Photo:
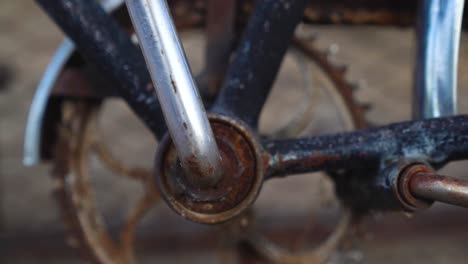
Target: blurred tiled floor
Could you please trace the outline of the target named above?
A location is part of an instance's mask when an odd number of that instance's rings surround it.
[[[47,175],[50,168],[45,165],[27,169],[21,165],[23,131],[29,105],[36,85],[50,57],[62,36],[57,29],[32,1],[2,0],[0,4],[0,63],[11,65],[15,72],[14,81],[8,86],[6,91],[0,91],[0,207],[3,226],[0,230],[7,237],[17,239],[29,233],[43,233],[56,234],[61,237],[63,229],[50,194],[52,183]],[[349,78],[362,84],[357,96],[359,100],[372,103],[374,107],[367,116],[375,125],[410,119],[411,78],[413,53],[412,45],[413,39],[412,30],[395,28],[381,29],[372,27],[350,28],[318,28],[321,46],[326,47],[334,42],[341,48],[337,58],[351,66]],[[408,240],[391,239],[387,240],[377,238],[361,243],[365,263],[468,263],[468,257],[468,223],[457,230],[444,234],[444,227],[434,226],[425,234],[419,234]],[[7,259],[7,263],[82,263],[74,254],[68,255],[64,253],[55,255],[25,255]],[[461,112],[468,113],[468,74],[462,74],[468,70],[468,44],[464,44],[461,49],[460,64],[460,89],[459,100]],[[152,143],[149,141],[134,142],[141,129],[140,124],[134,124],[134,134],[121,137],[112,133],[108,135],[110,140],[119,140],[119,147],[123,149],[138,148]],[[123,104],[117,103],[112,111],[117,113],[106,121],[110,125],[128,121],[120,118],[118,114],[127,112]],[[447,172],[455,176],[464,176],[467,167],[460,164],[448,167]],[[116,196],[111,198],[127,202],[133,198],[118,190],[116,186],[100,186],[113,190]],[[197,49],[196,43],[185,43],[192,61],[201,60],[200,52],[192,52]],[[124,158],[138,163],[145,157],[151,157],[154,150],[147,148],[141,156],[129,156]],[[192,263],[201,256],[185,255],[182,261]],[[149,166],[153,161],[144,158],[142,163]],[[0,245],[9,245],[9,240],[0,241]],[[118,208],[105,208],[110,211],[116,210],[121,214]],[[31,241],[25,244],[32,245],[41,241]],[[151,263],[153,259],[149,257],[144,261]],[[438,234],[431,237],[432,230]],[[0,255],[9,253],[0,251]]]

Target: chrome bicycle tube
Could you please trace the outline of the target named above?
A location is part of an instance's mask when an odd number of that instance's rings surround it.
[[[464,5],[464,0],[422,0],[420,6],[417,37],[418,45],[416,67],[415,84],[414,105],[413,114],[416,119],[422,119],[452,115],[456,113],[457,88],[457,72],[461,27]]]
[[[182,166],[190,179],[200,186],[207,186],[215,184],[222,177],[221,159],[215,139],[188,64],[165,0],[126,0],[126,4],[137,34],[160,104],[172,139]]]

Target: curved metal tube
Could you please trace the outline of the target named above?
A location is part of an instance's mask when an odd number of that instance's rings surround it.
[[[211,128],[195,84],[182,47],[172,20],[165,0],[126,0],[126,4],[137,34],[160,103],[162,108],[171,137],[175,145],[181,163],[188,175],[188,179],[199,186],[209,186],[215,184],[221,177],[222,172],[221,163],[221,157]]]
[[[62,69],[74,51],[74,45],[72,41],[67,38],[65,38],[56,51],[49,63],[37,88],[32,101],[29,112],[26,125],[24,143],[24,151],[23,164],[26,166],[32,166],[37,164],[40,160],[40,143],[41,139],[42,123],[45,111],[50,93]]]
[[[416,119],[422,119],[452,115],[456,113],[457,87],[457,73],[460,37],[464,4],[464,0],[423,0],[420,7],[418,31],[417,33],[418,49],[416,65],[414,104],[413,114]]]
[[[40,152],[42,125],[45,111],[50,94],[58,77],[66,63],[75,50],[75,47],[73,43],[69,38],[65,38],[59,46],[49,62],[37,87],[30,107],[25,130],[23,162],[24,166],[32,166],[38,164],[40,161]],[[103,7],[107,12],[111,12],[123,4],[123,0],[99,0]]]

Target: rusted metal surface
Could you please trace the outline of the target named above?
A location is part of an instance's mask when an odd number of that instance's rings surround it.
[[[244,217],[235,221],[229,223],[230,227],[237,224],[239,226],[236,230],[235,236],[241,236],[241,241],[244,241],[238,247],[239,256],[241,263],[322,263],[329,258],[331,254],[335,253],[337,248],[342,242],[350,227],[349,222],[353,216],[348,210],[344,209],[345,210],[338,225],[334,226],[323,235],[318,235],[322,230],[314,229],[314,239],[321,238],[315,242],[319,245],[314,248],[305,248],[301,250],[296,250],[290,251],[290,248],[285,248],[283,243],[276,243],[282,239],[275,237],[271,237],[271,232],[268,232],[268,237],[261,234],[255,225],[255,219],[244,221]],[[293,46],[304,52],[304,55],[316,64],[327,76],[333,83],[344,101],[346,109],[350,112],[354,127],[361,128],[366,125],[364,117],[365,109],[354,100],[353,93],[355,86],[346,79],[346,71],[342,65],[338,65],[332,62],[325,52],[322,52],[316,48],[313,41],[301,39],[300,36],[293,39]],[[306,228],[298,230],[298,234],[303,234]],[[264,161],[268,163],[268,156],[265,152]],[[253,224],[253,228],[248,226]]]
[[[296,139],[274,140],[265,140],[263,144],[269,159],[266,179],[274,177],[321,170],[327,170],[333,175],[338,195],[345,204],[358,212],[365,213],[371,210],[413,210],[424,207],[417,204],[412,205],[407,201],[415,199],[405,199],[403,204],[394,189],[396,178],[403,169],[399,164],[401,160],[418,160],[438,168],[451,161],[462,160],[468,158],[468,116],[454,116],[453,117],[411,122],[404,122],[383,127],[333,135]]]
[[[345,79],[344,72],[340,71],[335,74],[329,75],[334,72],[334,70],[327,58],[322,57],[322,60],[318,60],[321,55],[313,56],[313,54],[322,54],[312,45],[303,45],[304,49],[307,50],[306,56],[310,59],[318,64],[322,68],[328,65],[330,70],[325,72],[333,79],[338,80],[335,84],[338,91],[348,101],[352,103],[347,106],[350,108],[354,115],[363,120],[363,116],[359,116],[361,112],[352,110],[360,107],[352,97],[352,84],[346,83]],[[65,212],[69,212],[64,214],[68,225],[72,227],[73,231],[71,232],[73,237],[72,241],[78,241],[80,247],[86,254],[89,257],[96,260],[96,250],[99,250],[99,247],[96,248],[89,245],[87,236],[94,234],[83,232],[84,226],[80,222],[72,220],[76,217],[73,206],[66,205],[61,208]],[[100,145],[95,145],[95,151],[102,160],[105,163],[114,171],[119,171],[136,178],[141,178],[141,174],[139,170],[134,170],[127,168],[121,168],[122,164],[115,161],[106,151],[102,149]],[[64,204],[68,204],[69,197],[62,196],[60,199],[60,203]],[[67,92],[70,95],[75,96],[78,94]],[[252,258],[252,255],[249,255],[248,258]],[[131,241],[126,239],[123,241]],[[154,245],[154,241],[150,243]],[[141,242],[137,244],[141,246]],[[198,22],[194,25],[199,25]],[[128,234],[131,232],[125,232]]]
[[[466,207],[468,206],[468,181],[435,174],[435,170],[427,163],[423,160],[406,159],[402,159],[393,163],[382,163],[380,168],[376,167],[356,171],[347,178],[341,177],[336,177],[337,191],[344,202],[357,211],[366,212],[373,209],[385,211],[390,210],[394,211],[397,210],[409,212],[419,211],[431,207],[434,201],[436,201]],[[356,172],[362,173],[356,176]]]
[[[318,0],[310,0],[304,14],[304,22],[311,24],[321,24],[325,25],[329,24],[342,25],[369,25],[392,26],[410,26],[414,24],[418,1],[394,0],[396,1],[380,0],[375,1],[371,0],[359,0],[355,1],[351,0],[332,0],[328,1]],[[253,1],[244,1],[243,10],[246,14],[251,12],[253,5]]]
[[[398,26],[409,27],[415,24],[419,0],[414,1],[400,0],[330,0],[326,1],[320,0],[310,0],[304,13],[303,22],[309,24],[338,25],[357,25]],[[182,27],[196,23],[202,24],[205,20],[205,15],[208,8],[208,0],[186,1],[188,0],[172,0],[167,2],[174,8],[173,14],[184,16],[187,18],[177,23]],[[241,21],[245,21],[247,17],[251,14],[254,4],[253,0],[238,1],[241,5],[239,16]],[[463,25],[465,29],[468,24],[468,21],[464,20]]]
[[[432,173],[435,171],[426,164],[422,163],[411,163],[408,165],[404,165],[400,167],[400,171],[395,173],[399,174],[394,179],[393,186],[394,193],[398,200],[403,205],[406,210],[411,211],[422,209],[426,209],[432,205],[432,201],[415,197],[413,191],[411,187],[411,181],[414,176],[421,173]]]
[[[378,166],[382,161],[387,163],[404,158],[408,158],[425,160],[436,167],[441,166],[449,162],[468,158],[468,116],[462,115],[445,118],[429,119],[430,120],[404,122],[377,128],[366,129],[353,132],[322,136],[295,139],[273,140],[265,140],[262,145],[270,155],[269,165],[267,169],[269,177],[286,175],[330,169],[335,170],[357,168],[370,168]]]
[[[160,115],[154,96],[148,89],[144,90],[147,86],[149,82],[149,78],[145,77],[145,70],[135,70],[133,74],[126,74],[134,68],[122,72],[110,70],[109,65],[134,65],[131,63],[129,64],[124,61],[117,61],[111,54],[106,52],[114,49],[116,47],[104,46],[107,44],[98,39],[92,39],[92,37],[100,34],[88,35],[82,33],[87,32],[95,32],[92,30],[80,30],[79,24],[86,25],[103,25],[110,26],[114,23],[98,23],[103,16],[99,15],[87,16],[92,12],[86,12],[80,13],[82,16],[77,15],[81,9],[73,8],[74,13],[68,16],[63,16],[68,9],[61,9],[58,5],[54,7],[48,3],[43,2],[44,6],[48,8],[51,13],[56,15],[56,20],[61,21],[60,24],[69,34],[75,37],[75,42],[80,43],[82,51],[86,50],[85,55],[95,61],[103,61],[110,60],[111,62],[102,64],[100,68],[109,73],[110,79],[122,79],[117,82],[117,87],[122,83],[128,82],[127,86],[135,88],[135,94],[124,89],[120,92],[130,103],[138,114],[157,135],[161,136],[165,129],[159,127],[163,123],[161,118],[157,118],[160,122],[152,120],[156,116]],[[341,23],[342,19],[338,19],[340,13],[351,13],[347,17],[351,17],[358,16],[362,10],[370,10],[365,12],[372,14],[374,12],[379,13],[379,10],[391,10],[387,12],[399,14],[415,9],[415,4],[409,4],[403,1],[399,1],[391,4],[387,1],[379,1],[375,2],[369,1],[331,1],[327,3],[310,3],[309,10],[319,11],[316,10],[322,10],[326,17],[332,18],[329,20],[335,23]],[[179,21],[179,26],[183,27],[188,24],[196,24],[203,23],[203,15],[206,11],[206,5],[205,1],[170,1],[170,5],[174,8],[174,14],[179,17],[184,15],[186,19]],[[129,53],[133,48],[129,48],[124,52],[120,52],[118,57],[121,58],[123,54]],[[340,8],[344,10],[353,10],[357,13],[334,11],[332,10],[340,10]],[[321,20],[313,17],[317,15],[309,15],[311,21],[319,21]],[[368,23],[368,19],[356,19],[362,23]],[[116,30],[106,30],[100,33],[106,32],[110,34]],[[243,17],[250,13],[244,11],[249,9],[244,8]],[[365,17],[379,17],[379,15],[365,15]],[[122,33],[121,36],[113,39],[124,40]],[[244,5],[251,5],[250,1],[245,1]],[[74,3],[73,1],[67,1],[68,5]],[[93,55],[91,51],[100,50]],[[382,19],[385,21],[394,21],[391,19]],[[119,44],[128,43],[128,41],[123,41]],[[94,60],[93,57],[99,57],[100,59]],[[136,63],[135,65],[143,65],[143,63]],[[86,21],[91,23],[83,23]],[[107,57],[104,55],[111,55]]]
[[[263,161],[260,154],[260,146],[245,127],[238,122],[221,116],[211,116],[210,121],[221,153],[224,170],[223,179],[214,187],[199,189],[189,182],[181,168],[171,141],[168,136],[161,142],[156,159],[155,174],[158,180],[158,187],[166,201],[176,212],[185,218],[199,223],[212,224],[226,221],[238,215],[255,201],[263,181]]]
[[[270,175],[279,175],[324,169],[348,168],[373,169],[382,163],[391,162],[403,156],[407,157],[427,159],[434,165],[439,166],[450,160],[466,158],[466,117],[456,117],[448,119],[399,124],[378,129],[336,135],[295,140],[273,141],[266,141],[267,152],[260,153],[261,148],[248,130],[234,121],[226,118],[216,117],[213,124],[213,128],[222,152],[224,163],[229,172],[220,184],[214,188],[201,190],[193,187],[184,177],[169,143],[164,143],[166,150],[161,152],[160,157],[164,165],[158,173],[163,177],[161,187],[168,203],[181,215],[195,222],[212,223],[224,221],[240,213],[255,200],[263,180],[263,165],[270,165]],[[79,131],[72,135],[64,135],[65,139],[59,143],[63,151],[56,153],[57,158],[59,200],[64,204],[62,210],[70,213],[65,215],[71,225],[80,236],[77,241],[101,263],[114,258],[116,263],[133,260],[133,228],[146,210],[152,206],[160,197],[153,190],[149,191],[135,208],[120,235],[121,241],[117,243],[109,238],[103,227],[95,224],[96,212],[92,210],[92,203],[86,180],[68,173],[70,166],[77,171],[82,173],[85,164],[76,157],[68,157],[68,153],[75,155],[85,155],[87,151],[98,151],[108,165],[116,171],[123,170],[140,180],[139,173],[133,174],[134,170],[123,169],[97,147],[96,143],[90,145]],[[366,14],[355,20],[359,23],[383,23],[395,24],[397,20],[376,11],[377,16]],[[354,15],[343,14],[327,15],[332,23],[344,23]],[[335,75],[335,83],[340,84],[339,79],[344,77],[344,72],[336,67],[328,67],[327,74]],[[203,14],[203,1],[195,1],[189,5],[195,9],[194,13]],[[373,177],[366,178],[356,173],[356,183],[364,182],[373,182]],[[325,58],[316,56],[315,60],[326,66],[327,62]],[[201,15],[194,18],[196,24],[204,19]],[[270,249],[265,255],[280,254],[275,248],[272,254]],[[352,102],[352,92],[344,93]],[[155,186],[149,179],[145,186]],[[370,184],[360,184],[365,187],[376,187]],[[76,141],[84,144],[66,145]],[[352,0],[343,2],[352,6]],[[68,158],[72,159],[72,164],[67,164]],[[364,193],[371,188],[362,188]],[[408,188],[406,181],[402,187]],[[371,195],[364,198],[372,199]],[[378,189],[374,188],[372,194]],[[362,111],[356,115],[362,115]]]
[[[60,96],[76,98],[96,98],[114,97],[117,95],[115,91],[113,91],[110,85],[104,81],[99,79],[99,76],[96,76],[96,72],[87,70],[86,67],[74,68],[76,67],[70,67],[65,69],[64,69],[57,79],[57,80],[51,93],[54,96]]]
[[[89,215],[84,219],[92,219],[91,222],[98,223],[103,223],[97,220],[94,210],[89,211],[89,195],[90,187],[82,181],[75,178],[77,174],[69,174],[75,165],[73,156],[75,141],[80,139],[72,140],[73,132],[67,129],[71,126],[70,120],[71,117],[69,113],[65,118],[69,120],[63,126],[59,127],[57,144],[55,145],[54,162],[54,166],[51,174],[54,180],[54,196],[59,203],[66,228],[67,228],[73,236],[66,238],[71,247],[82,249],[82,253],[88,258],[96,262],[100,261],[103,252],[113,252],[110,254],[115,255],[117,251],[103,233],[105,229],[98,224],[91,226],[84,224],[80,219],[84,211]],[[76,114],[79,119],[74,122],[74,126],[79,132],[84,129],[83,125],[89,117],[90,111],[85,107],[78,107]],[[101,240],[99,244],[93,243],[80,243],[84,241],[98,241]],[[77,193],[79,198],[73,199]],[[78,205],[81,209],[77,210]],[[90,235],[93,238],[89,239]]]
[[[338,0],[328,1],[321,1],[315,0],[309,2],[309,6],[305,13],[305,21],[309,23],[325,23],[338,24],[345,23],[358,24],[401,25],[410,25],[414,19],[417,5],[417,1],[405,1],[401,0],[395,1],[372,1],[368,0],[350,1],[342,1]],[[169,2],[175,18],[176,25],[181,29],[195,25],[201,26],[204,22],[208,7],[207,1],[201,0],[196,1],[174,0]],[[252,1],[242,1],[245,7],[240,9],[239,16],[246,17],[251,13]]]
[[[398,203],[407,211],[414,211],[422,209],[426,209],[432,205],[434,201],[437,201],[459,206],[468,207],[468,181],[464,180],[436,174],[433,168],[424,162],[416,161],[403,161],[394,166],[387,167],[387,172],[384,178],[389,182],[392,187],[394,196]],[[387,192],[387,190],[381,188],[382,192]]]
[[[433,201],[437,201],[450,204],[464,207],[468,207],[468,181],[428,172],[420,172],[414,174],[410,179],[409,188],[413,195],[422,199]]]
[[[70,192],[64,192],[59,199],[59,203],[72,238],[68,240],[74,242],[89,259],[93,259],[98,263],[103,263],[96,259],[96,251],[100,248],[90,246],[88,241],[91,241],[86,237],[94,234],[93,232],[89,233],[84,232],[84,227],[82,223],[76,220],[75,206],[70,205]],[[93,149],[104,164],[117,174],[123,174],[135,179],[141,179],[145,177],[145,171],[143,170],[125,167],[122,167],[123,164],[114,158],[111,155],[104,146],[96,142]],[[154,248],[164,248],[162,241],[178,241],[174,242],[181,247],[194,248],[206,244],[208,247],[214,243],[212,239],[208,239],[211,235],[197,243],[187,245],[182,242],[186,241],[182,239],[176,233],[175,235],[158,239],[154,238],[150,241],[139,238],[134,245],[127,246],[128,249],[135,245],[139,248],[133,250],[140,251],[143,247],[143,250],[148,252]],[[353,100],[352,93],[352,85],[348,83],[345,85],[340,85],[341,82],[337,82],[335,87],[343,97],[351,94],[350,101],[352,107],[347,106],[351,112],[360,106]],[[317,61],[318,57],[310,55],[321,53],[312,45],[304,45],[308,51],[306,55],[320,67],[332,64],[326,59]],[[288,233],[286,232],[274,236],[276,241],[283,237],[288,237]],[[345,79],[343,75],[334,74],[328,77],[333,78],[337,77]],[[251,261],[253,257],[253,254],[247,254],[245,257]],[[64,178],[65,180],[70,178],[64,174],[59,176]],[[57,115],[61,113],[61,110],[56,110]],[[273,230],[268,232],[270,234],[278,231]],[[123,239],[123,241],[132,241],[128,239]],[[326,234],[317,236],[322,237],[326,236]],[[353,114],[358,114],[361,112],[353,112]],[[333,66],[329,68],[333,71]],[[62,154],[62,158],[67,157]],[[131,234],[127,230],[126,234]],[[72,140],[72,137],[66,140]],[[168,250],[174,250],[173,247]],[[61,98],[60,102],[64,101]],[[113,231],[115,234],[117,231]],[[295,232],[299,233],[300,231]]]
[[[151,79],[146,68],[143,56],[140,51],[132,42],[128,33],[95,1],[87,2],[72,0],[49,1],[37,0],[38,3],[73,41],[83,57],[92,62],[114,86],[119,95],[123,97],[132,109],[156,136],[162,137],[166,130],[160,106],[153,90],[145,88],[151,83]]]
[[[398,26],[409,27],[414,25],[416,21],[417,10],[420,0],[413,1],[401,0],[332,0],[325,1],[320,0],[310,0],[304,14],[303,22],[309,24],[338,25],[357,25]],[[203,23],[208,4],[208,0],[189,1],[185,0],[173,0],[168,1],[170,5],[176,7],[174,14],[185,15],[186,19],[178,23],[182,26],[193,23]],[[254,4],[254,0],[241,0],[240,16],[243,21],[251,14]],[[463,28],[467,27],[468,21],[464,19]]]
[[[405,27],[414,26],[416,22],[417,11],[420,0],[411,1],[403,0],[314,0],[310,0],[307,8],[304,13],[304,22],[308,24],[337,25],[357,25],[396,26],[400,26]],[[244,14],[250,14],[253,5],[251,1],[244,1],[243,10]],[[465,29],[468,25],[468,21],[464,20],[463,25]]]
[[[153,207],[161,198],[156,190],[151,171],[138,168],[131,168],[122,164],[111,155],[102,144],[96,142],[96,112],[100,105],[94,101],[73,100],[73,102],[66,101],[61,104],[63,110],[60,124],[58,128],[58,138],[54,147],[54,155],[52,176],[54,181],[54,196],[57,200],[60,207],[63,219],[70,234],[66,241],[74,248],[79,248],[86,257],[96,263],[131,263],[135,262],[134,249],[134,232],[136,225],[149,209]],[[103,165],[109,165],[109,168],[117,174],[121,174],[142,183],[144,187],[143,195],[133,208],[119,233],[119,239],[114,240],[108,232],[94,199],[94,190],[89,178],[89,157],[92,152],[97,152],[99,157],[104,158]]]
[[[312,23],[329,24],[353,24],[396,25],[400,25],[405,26],[410,25],[414,22],[418,1],[394,0],[390,1],[386,0],[333,0],[329,1],[311,0],[305,14],[305,20]]]
[[[418,1],[394,0],[390,1],[386,0],[355,0],[331,0],[327,1],[319,0],[310,0],[304,13],[303,22],[308,24],[339,25],[367,25],[390,26],[413,26],[415,22],[417,13]],[[175,8],[174,14],[185,16],[187,18],[179,23],[180,26],[193,23],[203,23],[208,7],[209,0],[199,0],[195,1],[179,0],[172,0],[167,2]],[[252,12],[254,5],[254,0],[237,1],[241,4],[239,11],[240,20],[244,22]],[[465,27],[468,24],[464,22]]]

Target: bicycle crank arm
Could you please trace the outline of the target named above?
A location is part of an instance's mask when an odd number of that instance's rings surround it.
[[[222,176],[221,158],[216,142],[188,64],[165,0],[126,0],[126,4],[137,34],[146,62],[151,77],[173,142],[176,148],[178,157],[189,181],[197,187],[207,187],[216,184]]]
[[[404,122],[377,128],[373,128],[338,134],[294,139],[264,140],[262,144],[267,154],[266,180],[277,177],[288,177],[295,174],[319,171],[331,171],[337,187],[337,193],[351,206],[360,210],[374,209],[383,210],[399,210],[412,211],[427,208],[435,201],[461,206],[468,207],[468,181],[435,174],[435,170],[443,167],[449,162],[468,159],[468,115]]]

